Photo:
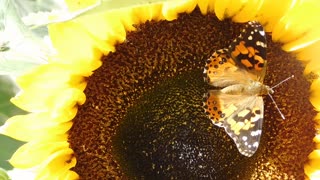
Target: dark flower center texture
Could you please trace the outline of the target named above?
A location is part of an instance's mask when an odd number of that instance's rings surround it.
[[[202,106],[203,95],[208,89],[208,85],[203,81],[202,72],[206,60],[215,50],[227,47],[234,38],[238,36],[244,24],[235,24],[229,20],[219,21],[214,14],[202,15],[198,9],[190,14],[181,14],[177,20],[172,21],[148,22],[137,26],[137,31],[127,33],[126,42],[116,45],[115,52],[102,57],[103,64],[92,76],[87,78],[88,83],[85,93],[87,97],[86,103],[80,107],[77,116],[73,119],[74,124],[69,133],[69,141],[77,159],[77,165],[72,169],[79,174],[82,179],[132,178],[159,179],[194,179],[198,178],[219,179],[285,179],[304,179],[304,165],[308,160],[307,156],[314,148],[313,138],[315,133],[313,119],[316,113],[309,101],[310,91],[310,84],[303,74],[304,66],[291,55],[282,51],[280,44],[271,42],[271,35],[267,36],[268,43],[267,56],[267,71],[264,83],[271,86],[292,75],[295,77],[276,88],[273,97],[286,119],[282,120],[280,115],[269,97],[264,97],[265,107],[264,120],[261,140],[258,151],[250,158],[240,155],[234,143],[222,128],[215,127],[206,116]]]

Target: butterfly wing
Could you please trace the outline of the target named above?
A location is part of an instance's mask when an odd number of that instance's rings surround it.
[[[246,69],[240,68],[236,64],[234,60],[229,56],[229,50],[227,49],[221,49],[214,52],[207,61],[204,70],[204,80],[209,84],[216,87],[224,87],[235,84],[247,84],[249,79],[251,79],[255,77],[251,77],[250,73],[248,73]]]
[[[261,96],[254,96],[238,95],[222,93],[220,90],[210,90],[206,96],[204,100],[204,107],[207,114],[213,123],[214,124],[220,127],[224,127],[227,133],[234,141],[240,153],[244,155],[249,157],[253,155],[257,149],[259,144],[262,128],[264,104]]]
[[[230,44],[229,49],[230,55],[235,61],[238,65],[243,67],[247,69],[251,73],[255,75],[258,79],[257,80],[263,81],[265,71],[266,63],[266,50],[267,46],[266,41],[266,35],[264,30],[260,23],[256,21],[249,21],[246,26],[238,37]]]
[[[242,32],[230,45],[228,49],[222,49],[215,52],[207,61],[204,71],[204,78],[210,85],[225,88],[221,90],[211,90],[204,96],[204,108],[206,113],[215,126],[224,127],[226,132],[234,141],[240,153],[249,157],[255,153],[259,144],[262,128],[264,106],[262,97],[258,95],[262,93],[256,89],[257,87],[263,87],[262,85],[266,69],[266,37],[262,25],[255,21],[249,22],[246,27]],[[258,80],[262,84],[252,83]]]

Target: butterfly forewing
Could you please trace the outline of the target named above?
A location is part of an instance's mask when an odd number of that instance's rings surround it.
[[[230,56],[232,57],[239,66],[245,68],[250,72],[258,76],[262,76],[261,74],[264,70],[266,66],[266,46],[267,48],[265,32],[261,24],[256,21],[252,21],[247,23],[245,29],[241,33],[238,38],[237,38],[230,44],[229,49]]]
[[[222,49],[215,51],[207,61],[204,70],[204,80],[209,84],[213,86],[220,87],[224,87],[235,84],[242,83],[246,83],[246,81],[248,81],[250,75],[246,70],[242,69],[237,66],[236,66],[234,61],[228,54],[228,49]],[[243,75],[247,76],[247,78],[242,78]]]

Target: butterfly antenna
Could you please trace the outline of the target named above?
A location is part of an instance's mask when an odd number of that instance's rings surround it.
[[[281,116],[283,120],[285,120],[285,116],[283,114],[280,110],[275,101],[270,93],[268,93],[268,94],[271,99],[277,110]]]
[[[280,110],[275,101],[270,93],[268,93],[268,94],[276,108],[280,115],[281,115],[282,119],[285,119],[285,117],[281,111]],[[271,88],[272,90],[280,85],[285,82],[289,80],[290,79],[294,78],[294,75],[291,75],[291,76],[283,80],[272,87]]]
[[[283,80],[277,84],[270,88],[273,89],[277,87],[283,83],[287,81],[292,78],[294,78],[294,75],[291,75],[291,76]]]

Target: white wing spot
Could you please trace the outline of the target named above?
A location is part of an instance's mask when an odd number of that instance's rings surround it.
[[[257,116],[251,118],[251,122],[255,122],[259,120],[260,120],[260,116],[259,116],[255,115]]]
[[[252,40],[254,38],[250,35],[248,38],[248,40]]]
[[[253,145],[253,147],[258,147],[259,146],[259,142],[254,142]]]
[[[256,45],[259,46],[266,47],[266,44],[265,43],[260,41],[256,41]]]
[[[251,136],[256,136],[261,134],[261,130],[255,130],[257,131],[252,131],[251,134]]]
[[[247,139],[247,136],[243,136],[242,139],[243,141],[247,141],[248,137]]]

